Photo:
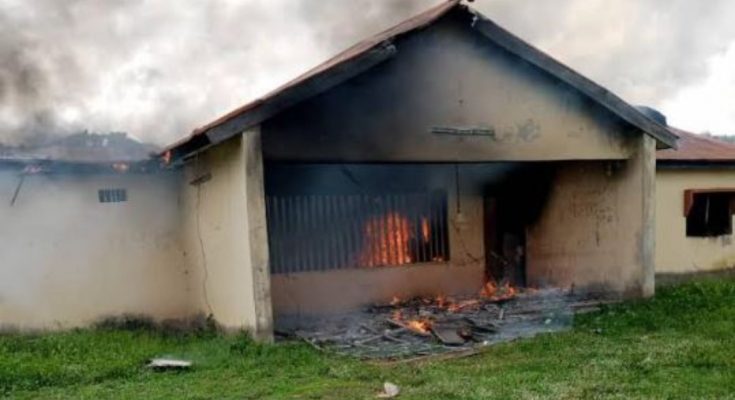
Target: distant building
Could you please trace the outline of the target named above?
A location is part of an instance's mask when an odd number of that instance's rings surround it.
[[[696,134],[674,129],[679,138],[678,149],[661,150],[657,152],[656,205],[656,271],[660,274],[674,274],[708,272],[735,268],[735,236],[733,232],[733,213],[735,209],[735,144],[706,135]]]
[[[159,152],[159,147],[138,141],[121,132],[105,133],[97,133],[81,132],[61,137],[55,136],[33,140],[32,142],[13,147],[0,145],[0,155],[21,155],[26,158],[46,159],[60,162],[103,163],[111,161],[116,162],[134,162],[150,160],[151,156]]]

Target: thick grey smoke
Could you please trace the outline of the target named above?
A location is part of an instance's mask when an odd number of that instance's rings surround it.
[[[125,131],[141,139],[164,144],[278,85],[363,37],[391,25],[441,0],[106,0],[3,0],[0,4],[0,141],[18,141],[33,135],[70,132],[74,130]],[[727,19],[735,14],[735,2],[727,0],[690,1],[686,0],[559,0],[551,2],[539,0],[479,0],[472,5],[511,30],[630,100],[659,107],[681,90],[708,78],[707,62],[735,40],[735,26]],[[735,115],[731,126],[735,132]]]
[[[99,131],[126,131],[139,138],[160,143],[171,141],[224,112],[266,91],[310,67],[374,28],[387,26],[419,9],[412,1],[304,1],[271,0],[267,1],[189,0],[178,1],[4,0],[0,5],[0,141],[18,141],[33,135],[87,129]]]

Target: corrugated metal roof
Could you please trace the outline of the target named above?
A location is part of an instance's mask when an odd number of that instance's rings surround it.
[[[298,101],[316,94],[326,86],[312,83],[319,81],[338,83],[339,77],[330,79],[330,75],[346,74],[339,69],[347,69],[351,62],[355,62],[393,41],[400,36],[427,27],[461,5],[459,0],[449,0],[353,46],[322,64],[260,98],[228,113],[214,121],[195,130],[188,136],[167,147],[162,154],[164,159],[177,158],[219,142],[242,132],[248,128],[274,115],[291,102]],[[624,120],[657,139],[659,145],[665,147],[676,147],[676,135],[643,114],[617,96],[500,27],[475,10],[465,6],[461,6],[473,16],[473,27],[490,40],[555,77],[577,89]],[[313,84],[297,94],[298,89]]]
[[[706,134],[697,134],[674,128],[668,128],[679,136],[678,145],[678,149],[671,149],[661,150],[657,152],[657,161],[702,162],[713,162],[717,163],[730,162],[735,162],[735,143],[731,143]]]

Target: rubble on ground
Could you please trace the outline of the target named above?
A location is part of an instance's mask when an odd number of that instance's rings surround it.
[[[549,332],[556,332],[570,327],[574,313],[594,311],[611,301],[599,298],[593,299],[559,290],[532,290],[510,296],[452,299],[441,296],[432,299],[420,298],[403,301],[397,299],[389,304],[372,306],[354,313],[315,320],[308,324],[302,320],[298,329],[281,331],[284,336],[297,337],[317,348],[366,359],[395,359],[445,353],[498,343]]]

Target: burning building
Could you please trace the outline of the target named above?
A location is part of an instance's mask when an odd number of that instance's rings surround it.
[[[185,225],[184,245],[196,272],[206,277],[207,302],[217,319],[228,325],[246,326],[267,337],[271,331],[273,318],[335,312],[400,296],[475,293],[486,279],[507,280],[519,285],[567,287],[637,296],[653,294],[653,230],[654,150],[675,145],[674,134],[609,92],[507,32],[469,7],[450,0],[351,48],[262,98],[231,112],[170,147],[166,154],[174,166],[183,166],[188,184],[183,190]]]
[[[654,198],[655,149],[675,146],[676,135],[613,94],[496,25],[469,6],[450,0],[352,47],[264,97],[235,110],[167,148],[161,157],[178,183],[164,188],[158,200],[168,203],[161,228],[141,240],[177,248],[148,266],[161,275],[139,288],[141,302],[129,307],[109,306],[107,312],[143,312],[159,318],[180,317],[199,312],[210,314],[225,327],[250,329],[258,338],[270,338],[276,321],[350,310],[368,304],[390,302],[393,297],[476,295],[488,281],[520,287],[555,287],[636,297],[654,293]],[[143,306],[159,300],[174,307]]]

